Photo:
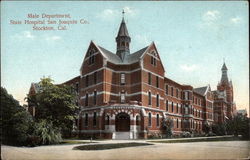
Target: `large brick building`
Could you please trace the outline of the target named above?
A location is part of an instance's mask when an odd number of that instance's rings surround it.
[[[201,133],[204,129],[205,124],[211,125],[214,121],[214,112],[220,122],[225,110],[227,117],[233,110],[233,92],[232,83],[225,80],[226,74],[223,70],[221,83],[218,86],[218,91],[212,91],[209,85],[204,87],[194,88],[190,85],[182,85],[166,77],[164,68],[161,59],[154,42],[148,46],[130,54],[130,45],[131,39],[123,18],[116,38],[117,48],[115,54],[91,41],[86,53],[80,69],[80,75],[64,83],[75,87],[79,96],[78,103],[81,109],[78,120],[76,133],[83,136],[88,135],[106,138],[114,138],[112,139],[127,138],[133,139],[142,138],[146,138],[150,135],[161,135],[165,132],[162,127],[162,123],[164,119],[171,119],[173,126],[172,130],[174,134],[179,134],[184,131],[195,132]],[[221,101],[220,95],[224,98]],[[226,108],[220,107],[225,106]]]

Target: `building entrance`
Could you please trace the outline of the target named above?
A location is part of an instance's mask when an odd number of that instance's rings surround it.
[[[118,113],[120,114],[116,115],[115,124],[117,133],[118,132],[126,132],[130,131],[130,116],[126,113]]]

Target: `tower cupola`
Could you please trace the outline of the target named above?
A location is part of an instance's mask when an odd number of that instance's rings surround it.
[[[123,15],[122,22],[121,22],[119,30],[116,38],[117,48],[116,54],[120,57],[122,61],[124,60],[126,55],[130,54],[130,47],[129,49],[131,39],[128,32],[125,21],[124,20],[124,13],[126,12],[122,11]]]

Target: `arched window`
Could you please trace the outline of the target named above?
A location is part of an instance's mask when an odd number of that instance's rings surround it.
[[[157,126],[158,128],[160,124],[159,115],[158,113],[156,119],[157,117]]]
[[[139,115],[137,115],[136,118],[136,125],[140,125],[139,122],[140,122]]]
[[[85,126],[88,126],[88,113],[86,113],[85,116]]]
[[[148,126],[151,126],[152,124],[152,118],[151,120],[152,116],[151,118],[151,113],[148,113]]]
[[[148,105],[152,105],[151,98],[151,92],[148,92]]]
[[[97,116],[96,112],[94,112],[93,119],[93,126],[96,126],[97,124]]]
[[[125,42],[122,42],[122,46],[125,46]]]
[[[177,118],[177,128],[179,128],[179,122]]]

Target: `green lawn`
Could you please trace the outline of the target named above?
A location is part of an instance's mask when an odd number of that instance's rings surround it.
[[[207,137],[200,139],[181,139],[177,140],[179,139],[173,140],[169,139],[167,140],[153,141],[149,141],[147,142],[160,143],[182,143],[197,142],[203,142],[218,141],[228,141],[241,140],[237,137],[224,137],[216,138],[208,137],[206,138]]]
[[[154,144],[144,143],[138,143],[132,142],[134,143],[121,143],[107,144],[103,144],[89,145],[85,145],[79,146],[72,148],[75,150],[102,150],[113,149],[120,148],[131,147],[144,146],[148,145],[152,145]]]

